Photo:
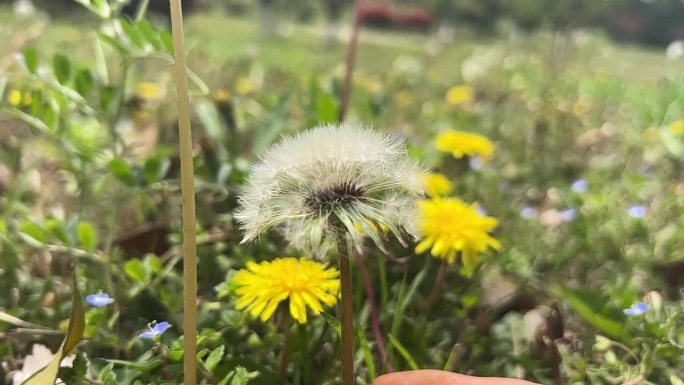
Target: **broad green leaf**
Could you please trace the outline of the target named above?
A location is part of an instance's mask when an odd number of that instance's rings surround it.
[[[97,245],[97,233],[94,227],[91,223],[85,222],[79,222],[77,229],[77,236],[80,243],[84,246],[86,250],[90,251],[94,250]]]
[[[60,84],[64,84],[70,80],[72,68],[70,59],[66,56],[61,54],[56,54],[53,58],[53,69],[55,76],[57,80]]]
[[[142,36],[140,32],[135,26],[125,19],[121,19],[120,24],[124,32],[135,46],[142,48],[144,47],[144,41]]]
[[[75,88],[83,97],[87,97],[90,93],[93,87],[94,79],[92,72],[88,69],[82,69],[77,72],[75,80]]]
[[[117,177],[121,181],[127,185],[132,186],[135,184],[135,179],[133,171],[129,165],[124,159],[120,158],[113,158],[109,164],[109,168],[113,175]]]
[[[612,338],[624,341],[624,337],[625,316],[621,309],[611,305],[609,299],[599,292],[581,289],[571,289],[555,285],[551,287],[551,293],[560,299],[568,301],[570,305],[583,319],[602,332]]]
[[[167,53],[172,54],[173,54],[174,50],[173,41],[171,34],[167,31],[160,31],[159,34],[160,39]]]
[[[23,220],[19,227],[19,231],[41,244],[45,244],[47,240],[44,230],[38,225],[28,220]]]
[[[336,122],[338,118],[338,108],[336,100],[334,96],[327,92],[320,90],[316,101],[317,121],[323,123]]]
[[[45,327],[28,322],[22,320],[7,313],[0,311],[0,321],[6,322],[18,327],[34,329],[38,329],[51,330]]]
[[[161,40],[159,39],[159,35],[148,21],[143,19],[137,23],[137,27],[140,32],[147,42],[151,45],[157,50],[161,50],[163,49]]]
[[[168,158],[163,158],[160,156],[155,156],[146,160],[143,166],[143,173],[145,181],[149,183],[153,183],[159,181],[164,175],[167,171],[170,164]]]
[[[237,366],[226,375],[217,385],[248,385],[249,381],[257,377],[260,373],[259,371],[249,372],[245,368],[241,366]]]
[[[124,270],[128,276],[139,282],[144,282],[147,276],[143,262],[138,259],[131,259],[124,264]]]
[[[205,361],[205,365],[207,369],[211,372],[213,371],[223,358],[226,346],[222,345],[212,351],[209,355]]]
[[[400,354],[407,362],[412,370],[418,370],[419,366],[410,354],[404,345],[399,342],[391,333],[388,336],[391,344],[398,350]]]
[[[34,47],[29,47],[23,51],[23,63],[26,67],[29,72],[35,75],[37,71],[38,67],[38,50]]]
[[[117,51],[121,54],[125,56],[129,55],[128,54],[128,51],[126,47],[119,41],[115,38],[109,35],[100,32],[97,36],[101,39],[100,40],[106,43]]]
[[[48,364],[22,383],[22,385],[47,385],[54,384],[57,378],[60,364],[63,358],[71,352],[76,346],[82,337],[85,329],[85,312],[82,297],[74,275],[74,281],[71,316],[66,336],[59,349]]]

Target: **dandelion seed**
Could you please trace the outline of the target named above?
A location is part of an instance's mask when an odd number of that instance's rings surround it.
[[[583,193],[587,192],[588,188],[588,184],[586,180],[580,179],[572,183],[571,188],[572,191],[578,193]]]
[[[148,325],[148,330],[138,334],[138,337],[146,339],[152,339],[157,337],[164,333],[168,329],[172,326],[170,323],[165,321],[158,323],[154,321]]]
[[[239,298],[235,307],[239,310],[247,310],[253,316],[259,316],[262,321],[268,320],[274,313],[281,301],[289,300],[289,310],[292,318],[303,324],[307,321],[307,307],[316,315],[323,311],[323,305],[332,306],[336,304],[340,285],[338,270],[329,267],[327,263],[319,263],[300,258],[281,258],[273,261],[260,263],[248,262],[247,269],[240,270],[233,279],[234,283],[240,287],[235,291]]]
[[[646,313],[650,308],[649,304],[643,303],[636,303],[629,308],[623,310],[624,313],[629,316],[637,316]]]
[[[438,173],[428,173],[425,178],[425,191],[429,196],[433,197],[444,196],[448,195],[452,191],[454,187],[451,181],[442,174]]]
[[[114,302],[114,299],[110,297],[107,293],[100,292],[96,294],[87,295],[85,298],[86,302],[92,306],[97,307],[103,307],[108,305]]]
[[[647,214],[647,210],[646,206],[642,205],[633,205],[628,208],[627,212],[629,217],[638,219],[640,218],[644,218]]]
[[[461,158],[465,156],[478,156],[482,162],[489,162],[493,156],[495,148],[493,143],[487,138],[481,135],[453,130],[449,130],[438,135],[435,140],[435,147],[440,151],[452,153],[455,158]]]
[[[286,138],[268,150],[258,164],[254,165],[246,187],[240,197],[240,207],[235,217],[246,234],[242,243],[252,241],[268,228],[278,225],[286,237],[299,248],[309,251],[320,249],[327,236],[337,227],[343,227],[357,249],[361,250],[362,238],[356,228],[360,226],[364,234],[371,238],[378,247],[383,248],[379,227],[384,226],[402,242],[403,234],[415,235],[417,231],[415,227],[417,208],[415,200],[423,194],[424,172],[410,159],[402,141],[385,133],[380,133],[354,124],[320,126],[290,138]]]
[[[479,261],[479,254],[490,248],[497,250],[500,248],[500,243],[488,234],[497,226],[498,222],[495,218],[481,215],[477,212],[477,204],[467,204],[456,198],[433,198],[435,199],[418,201],[421,212],[420,224],[422,240],[416,247],[416,253],[422,253],[430,249],[433,256],[451,263],[456,262],[456,255],[460,252],[464,265],[476,265]]]

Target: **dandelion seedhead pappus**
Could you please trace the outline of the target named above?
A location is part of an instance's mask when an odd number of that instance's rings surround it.
[[[277,225],[294,245],[305,250],[320,250],[324,242],[335,226],[342,227],[349,235],[354,245],[360,250],[363,234],[371,238],[378,247],[383,248],[381,227],[386,228],[401,241],[406,234],[413,236],[417,233],[416,225],[417,207],[415,202],[423,193],[424,172],[416,163],[410,160],[402,140],[385,132],[378,132],[353,123],[320,126],[283,140],[270,148],[253,168],[246,187],[239,198],[241,206],[235,217],[246,234],[242,242],[252,241],[269,228]]]

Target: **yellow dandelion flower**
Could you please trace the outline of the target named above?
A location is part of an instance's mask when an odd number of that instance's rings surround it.
[[[252,316],[259,316],[262,321],[268,320],[274,313],[280,302],[289,299],[289,310],[292,318],[303,324],[307,321],[307,307],[317,314],[323,311],[322,303],[330,307],[336,304],[340,284],[337,269],[329,268],[327,263],[318,263],[302,258],[281,258],[268,262],[255,263],[247,262],[247,269],[242,269],[234,276],[233,281],[239,287],[235,291],[239,298],[235,307],[239,310],[247,309]]]
[[[144,99],[149,100],[157,100],[161,99],[162,95],[162,88],[157,84],[150,82],[142,82],[136,85],[136,95]]]
[[[496,250],[500,249],[500,243],[488,234],[497,226],[498,222],[495,218],[481,215],[477,211],[477,204],[467,204],[456,198],[435,198],[428,200],[422,200],[418,202],[421,212],[420,226],[422,240],[416,247],[416,253],[422,253],[431,248],[431,253],[434,257],[445,260],[449,263],[455,263],[457,253],[461,252],[461,258],[464,265],[471,266],[479,263],[479,254],[491,247]]]
[[[680,136],[684,135],[684,120],[679,120],[670,124],[669,127],[670,132],[676,136]]]
[[[243,95],[248,94],[254,91],[255,88],[253,83],[250,79],[246,78],[241,78],[237,80],[236,89],[238,93]]]
[[[455,158],[461,158],[464,156],[478,156],[485,162],[491,160],[495,149],[494,144],[487,138],[481,135],[453,130],[449,130],[438,135],[435,140],[435,145],[438,150],[452,153]]]
[[[19,91],[14,89],[10,91],[9,92],[7,98],[8,102],[15,107],[20,105],[22,101],[22,93]]]
[[[433,197],[446,196],[452,191],[454,186],[450,180],[446,178],[443,174],[439,173],[429,173],[425,178],[425,191],[429,196]]]
[[[213,96],[214,100],[218,102],[226,102],[230,101],[231,97],[230,93],[228,91],[221,89],[214,91]]]
[[[454,86],[449,89],[446,96],[447,102],[451,105],[458,105],[472,102],[474,98],[474,92],[473,88],[467,85],[457,85],[459,86]]]

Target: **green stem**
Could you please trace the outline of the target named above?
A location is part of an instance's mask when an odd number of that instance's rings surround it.
[[[354,336],[353,325],[353,307],[351,265],[349,255],[349,250],[347,242],[346,232],[342,226],[337,226],[336,235],[341,281],[341,316],[342,320],[341,324],[342,344],[342,385],[354,385],[354,351],[353,340]]]
[[[184,269],[183,273],[184,291],[183,323],[184,341],[184,385],[197,385],[197,265],[196,242],[195,201],[194,176],[188,83],[185,56],[181,0],[170,0],[171,8],[172,35],[174,44],[175,72],[177,89],[181,174],[181,184],[183,207],[183,243]]]
[[[287,374],[287,368],[290,360],[291,348],[291,342],[292,338],[291,334],[292,320],[290,316],[284,311],[284,318],[282,324],[284,336],[284,340],[283,349],[281,353],[281,358],[278,371],[278,375],[283,385],[288,383]]]

